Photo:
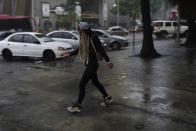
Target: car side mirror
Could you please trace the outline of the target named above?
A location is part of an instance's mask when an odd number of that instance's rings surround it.
[[[71,39],[78,40],[76,37],[71,37]]]

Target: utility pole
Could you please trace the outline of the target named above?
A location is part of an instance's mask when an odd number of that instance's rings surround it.
[[[0,14],[3,14],[4,6],[4,0],[0,0]]]
[[[118,12],[117,17],[117,24],[119,27],[119,20],[120,14],[119,7],[120,9],[119,4],[119,0],[117,0],[117,14]]]
[[[34,6],[34,0],[31,0],[31,17],[34,18],[35,17]]]
[[[75,28],[77,31],[78,22],[81,21],[81,9],[80,2],[75,2],[76,5],[75,8],[76,19]]]
[[[39,21],[39,17],[38,16],[36,20],[35,15],[35,10],[34,12],[35,8],[34,9],[35,5],[34,0],[31,0],[31,16],[34,22],[32,22],[32,27],[33,31],[38,30],[38,25],[36,25],[40,23],[37,22]]]
[[[178,5],[177,10],[178,14],[177,21],[177,36],[176,41],[179,42],[180,42],[180,21],[179,8],[179,0],[176,2],[178,2],[177,5]]]

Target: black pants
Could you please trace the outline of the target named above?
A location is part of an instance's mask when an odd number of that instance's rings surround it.
[[[105,89],[101,83],[100,83],[98,79],[96,70],[94,69],[88,68],[87,66],[86,70],[85,70],[80,82],[79,88],[79,92],[78,103],[81,104],[82,104],[82,102],[85,96],[85,88],[89,80],[91,79],[92,83],[96,86],[98,90],[102,93],[103,97],[107,97],[108,95]]]

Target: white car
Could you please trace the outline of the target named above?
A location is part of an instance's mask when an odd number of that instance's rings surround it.
[[[0,42],[0,55],[2,55],[5,60],[11,60],[13,56],[21,56],[36,57],[40,57],[45,59],[43,60],[56,60],[54,59],[63,57],[63,54],[72,52],[73,50],[72,46],[66,43],[59,42],[52,39],[43,35],[44,34],[33,32],[22,32],[18,33],[15,33],[9,36],[5,39],[1,41]]]
[[[152,22],[154,29],[153,33],[154,33],[157,38],[166,38],[170,35],[175,36],[177,32],[177,21],[161,20],[156,20],[158,21],[154,21]],[[188,26],[182,25],[180,25],[180,34],[184,36],[187,36],[188,30]]]
[[[75,50],[79,48],[79,35],[77,35],[71,31],[57,30],[59,31],[53,31],[48,33],[46,36],[48,36],[57,41],[64,42],[70,44]]]

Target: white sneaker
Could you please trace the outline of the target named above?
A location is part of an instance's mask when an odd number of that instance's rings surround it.
[[[68,111],[72,113],[77,113],[81,112],[82,108],[81,107],[78,103],[73,103],[73,105],[67,108]]]
[[[106,107],[112,104],[113,100],[114,99],[110,96],[106,96],[108,97],[105,97],[103,102],[100,103],[100,106],[105,107]]]

